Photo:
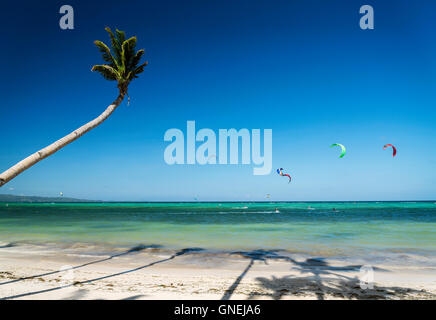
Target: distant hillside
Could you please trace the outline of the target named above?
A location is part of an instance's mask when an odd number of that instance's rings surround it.
[[[49,197],[27,196],[19,196],[7,194],[0,194],[0,202],[21,203],[33,203],[56,202],[99,202],[101,201],[87,200],[79,199],[63,197]]]

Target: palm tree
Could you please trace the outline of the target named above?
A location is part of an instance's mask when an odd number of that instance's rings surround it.
[[[103,59],[107,64],[93,66],[91,70],[99,72],[106,80],[117,81],[119,92],[117,99],[108,106],[105,111],[96,118],[46,147],[34,153],[0,174],[0,187],[24,171],[43,159],[53,154],[70,143],[74,141],[106,120],[121,103],[126,95],[128,96],[128,86],[133,79],[137,78],[139,74],[143,72],[147,62],[139,65],[141,58],[144,54],[144,50],[135,50],[137,40],[135,36],[126,40],[125,32],[117,30],[114,35],[110,28],[104,28],[109,34],[111,42],[111,50],[107,45],[100,41],[94,42],[102,54]]]

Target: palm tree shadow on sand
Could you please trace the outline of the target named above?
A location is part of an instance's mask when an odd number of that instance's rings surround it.
[[[49,272],[35,275],[26,277],[20,277],[20,278],[0,283],[0,287],[2,285],[10,284],[24,280],[28,280],[36,278],[55,274],[65,272],[70,270],[74,270],[85,267],[89,265],[95,264],[110,260],[116,257],[118,257],[133,253],[136,253],[146,249],[152,249],[159,248],[162,246],[154,245],[141,245],[143,244],[133,247],[126,251],[121,253],[112,255],[106,258],[93,261],[69,268],[61,269],[63,270],[53,271]]]
[[[379,300],[405,298],[411,295],[416,295],[422,297],[429,297],[432,295],[427,292],[408,288],[398,287],[387,287],[374,285],[373,288],[362,289],[360,285],[360,280],[356,278],[352,278],[348,280],[343,279],[336,281],[324,281],[319,278],[311,276],[305,277],[298,277],[286,276],[279,278],[272,276],[271,279],[260,277],[256,279],[261,287],[270,291],[269,293],[254,291],[250,293],[248,299],[252,299],[256,297],[269,297],[275,300],[278,300],[287,295],[296,297],[303,296],[311,296],[315,295],[318,300],[323,300],[328,297],[345,299],[368,300]]]
[[[229,300],[239,285],[242,280],[254,264],[255,261],[261,261],[267,264],[267,259],[273,258],[277,256],[276,251],[254,250],[252,251],[237,251],[230,253],[233,255],[239,255],[250,260],[249,264],[247,266],[244,271],[240,274],[234,282],[225,292],[221,299],[222,300]]]
[[[430,294],[424,291],[415,290],[410,288],[373,286],[373,288],[361,289],[359,278],[346,276],[336,272],[355,272],[360,270],[361,265],[338,266],[331,266],[322,258],[313,258],[300,262],[288,256],[278,254],[278,250],[264,251],[266,250],[255,250],[251,251],[233,252],[232,254],[239,255],[250,260],[249,264],[236,280],[225,292],[221,299],[226,300],[230,299],[245,275],[246,275],[253,265],[255,261],[263,261],[266,265],[269,260],[283,261],[288,262],[292,265],[291,269],[309,275],[301,277],[291,276],[291,275],[278,278],[274,276],[270,278],[258,277],[257,280],[261,290],[253,291],[248,294],[248,299],[267,297],[278,300],[287,295],[296,297],[301,296],[314,296],[319,300],[323,300],[329,297],[351,299],[386,299],[402,297],[406,297],[409,295],[429,296]],[[388,272],[388,270],[377,268],[372,269],[381,272]]]
[[[66,285],[53,288],[20,294],[17,295],[0,298],[0,300],[4,300],[20,298],[38,294],[50,292],[62,289],[79,285],[87,284],[106,279],[111,278],[144,269],[160,263],[166,262],[172,260],[177,257],[194,252],[202,251],[202,248],[186,248],[181,250],[180,250],[167,258],[152,262],[148,264],[131,269],[112,274],[91,279],[87,280],[79,281]],[[124,253],[116,255],[115,256],[119,256],[125,254],[145,249],[146,247],[142,248],[142,246],[138,246],[131,249]],[[111,257],[92,262],[86,264],[71,268],[71,269],[76,268],[76,269],[90,264],[106,261],[114,257],[113,255]],[[65,271],[66,270],[59,271],[48,273],[49,274]],[[28,279],[31,277],[23,278],[24,279]],[[16,280],[22,280],[21,278]]]

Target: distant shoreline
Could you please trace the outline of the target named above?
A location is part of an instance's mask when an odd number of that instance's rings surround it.
[[[104,201],[100,201],[79,199],[64,197],[51,197],[29,196],[19,196],[8,194],[0,194],[0,203],[57,203],[100,203]]]
[[[144,201],[116,201],[92,200],[61,197],[52,197],[30,196],[19,196],[8,194],[0,194],[0,203],[44,203],[48,204],[53,203],[376,203],[380,202],[385,203],[395,203],[414,202],[418,203],[431,202],[436,202],[436,200],[364,200],[338,200],[318,201],[320,200],[304,201],[299,200],[293,201],[287,201],[283,200],[273,201],[258,200],[248,201],[231,201],[227,200],[219,201],[216,200],[212,201]]]

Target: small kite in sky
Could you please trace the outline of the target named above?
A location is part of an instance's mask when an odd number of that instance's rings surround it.
[[[283,168],[279,168],[281,169],[277,169],[277,173],[282,176],[287,176],[289,179],[288,183],[292,182],[291,181],[291,178],[289,174],[287,174],[283,173]]]
[[[388,146],[392,147],[393,151],[393,157],[395,157],[396,153],[397,152],[395,147],[391,144],[387,144],[383,146],[384,151],[386,149],[388,148],[386,147],[390,147]]]
[[[344,146],[342,144],[336,143],[334,145],[333,143],[330,147],[340,146],[341,148],[341,155],[338,157],[340,158],[344,157],[345,153],[346,155],[346,150]]]

